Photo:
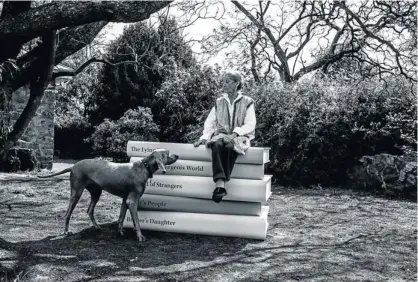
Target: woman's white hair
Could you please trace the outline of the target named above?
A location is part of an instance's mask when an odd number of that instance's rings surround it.
[[[229,75],[234,78],[235,81],[239,82],[238,87],[237,85],[237,90],[240,90],[242,87],[242,75],[236,70],[230,69],[225,71],[224,76]]]

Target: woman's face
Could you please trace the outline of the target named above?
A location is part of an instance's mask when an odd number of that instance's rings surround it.
[[[239,83],[234,77],[229,74],[227,74],[224,76],[223,83],[223,90],[228,93],[234,93],[236,90],[239,84]]]

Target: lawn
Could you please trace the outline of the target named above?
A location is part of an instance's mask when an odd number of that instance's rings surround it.
[[[116,224],[121,200],[104,192],[96,210],[96,216],[103,229],[99,232],[93,230],[86,212],[89,200],[88,192],[84,193],[72,216],[70,227],[75,234],[69,237],[61,236],[64,224],[63,218],[68,205],[69,193],[68,174],[51,179],[39,179],[26,175],[0,174],[0,281],[57,281],[370,281],[417,281],[417,252],[416,203],[398,200],[390,200],[352,192],[326,189],[316,190],[287,189],[276,186],[269,201],[270,208],[269,217],[270,225],[266,241],[143,231],[148,240],[142,244],[138,243],[133,232],[126,232],[124,239],[116,233]]]

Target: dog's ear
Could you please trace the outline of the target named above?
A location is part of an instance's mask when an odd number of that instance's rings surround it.
[[[165,164],[164,166],[165,161],[164,154],[161,152],[157,152],[154,157],[155,157],[155,160],[158,166],[158,169],[162,171],[163,174],[166,174]]]

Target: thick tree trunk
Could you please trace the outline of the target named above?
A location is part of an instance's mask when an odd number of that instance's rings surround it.
[[[7,152],[18,140],[24,133],[27,127],[34,116],[41,103],[44,93],[52,77],[55,60],[57,46],[56,43],[56,31],[50,31],[47,35],[43,36],[42,51],[38,61],[37,67],[39,75],[38,75],[37,79],[32,80],[30,88],[30,96],[26,106],[16,122],[11,133],[7,137],[3,146],[0,146],[0,156],[5,157]]]
[[[15,17],[6,18],[0,21],[0,39],[3,43],[12,38],[21,38],[27,41],[37,37],[50,30],[58,30],[65,27],[74,27],[93,22],[101,21],[126,22],[135,22],[145,20],[152,14],[167,6],[172,1],[93,1],[89,2],[67,1],[57,1],[34,8],[22,13]]]

